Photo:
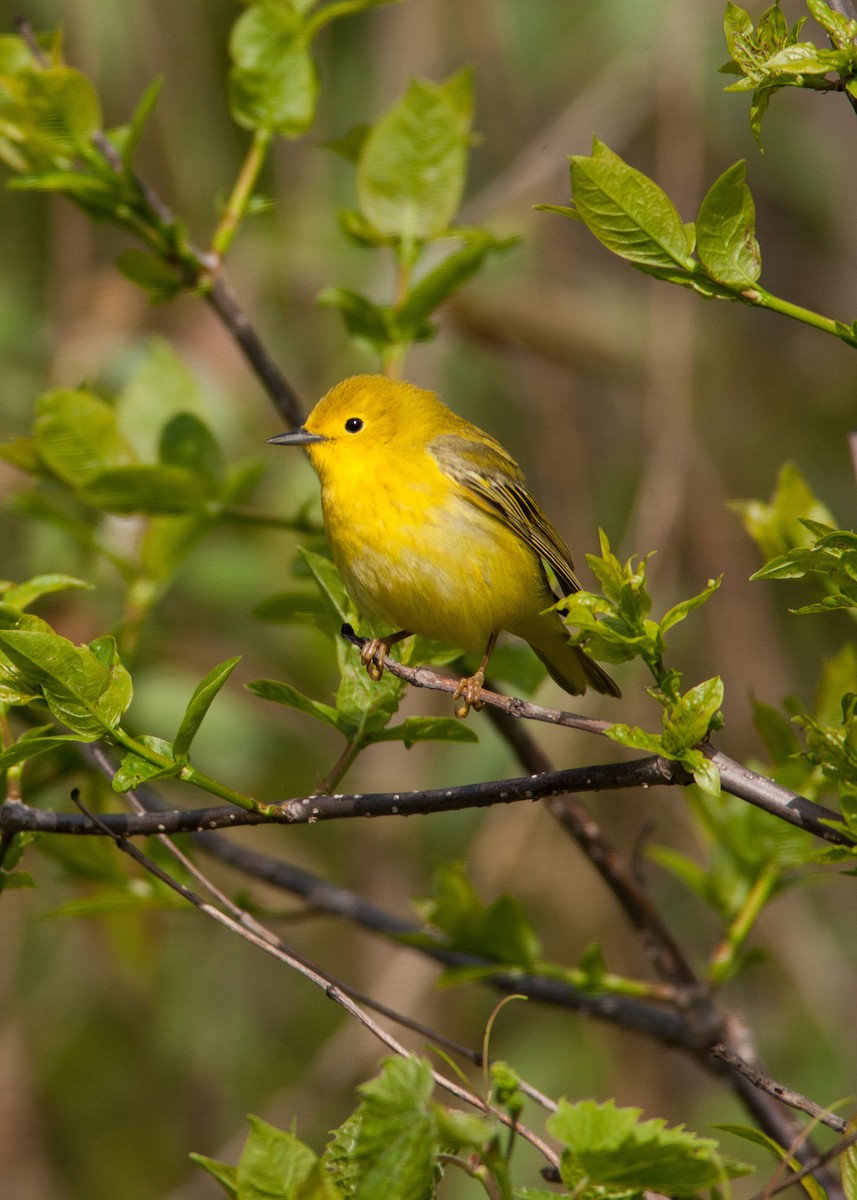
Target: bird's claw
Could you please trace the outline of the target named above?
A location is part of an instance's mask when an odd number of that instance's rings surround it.
[[[462,678],[459,682],[453,695],[453,699],[456,703],[454,710],[456,718],[465,719],[472,707],[477,711],[482,710],[483,704],[479,697],[484,683],[484,671],[479,670],[473,676]]]
[[[382,678],[384,669],[383,658],[389,653],[389,646],[382,638],[373,638],[367,640],[360,649],[360,658],[369,676],[374,682],[378,682]]]

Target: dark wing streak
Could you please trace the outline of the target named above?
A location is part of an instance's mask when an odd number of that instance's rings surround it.
[[[441,435],[431,442],[428,449],[444,473],[464,488],[474,503],[500,520],[530,546],[548,564],[555,575],[563,597],[580,590],[580,584],[574,576],[570,553],[561,536],[526,489],[523,473],[498,443],[473,441],[456,435]]]

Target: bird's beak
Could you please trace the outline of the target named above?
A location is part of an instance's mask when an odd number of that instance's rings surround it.
[[[288,431],[267,439],[267,444],[289,445],[304,446],[328,440],[324,435],[316,434],[302,427],[291,431]]]

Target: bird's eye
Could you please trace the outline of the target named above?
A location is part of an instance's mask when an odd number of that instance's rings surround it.
[[[363,428],[364,424],[363,420],[357,417],[353,417],[346,420],[344,428],[348,432],[354,434],[359,432]]]

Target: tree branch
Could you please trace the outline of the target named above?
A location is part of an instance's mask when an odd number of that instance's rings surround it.
[[[203,900],[199,895],[172,876],[130,842],[120,836],[113,839],[118,849],[128,854],[147,871],[181,896],[201,912],[260,949],[296,971],[356,1019],[387,1047],[403,1058],[413,1057],[407,1048],[384,1029],[329,977],[308,960],[287,946],[267,930],[260,933],[245,927],[240,921]],[[504,1112],[490,1105],[456,1081],[448,1078],[432,1067],[431,1074],[436,1085],[480,1111],[489,1112],[503,1124],[513,1129],[540,1151],[550,1164],[556,1168],[559,1164],[558,1156],[541,1138]],[[82,814],[96,826],[102,825],[102,820],[83,806],[76,788],[72,795]],[[107,836],[112,836],[106,828],[101,831]]]
[[[153,834],[191,832],[271,823],[288,824],[312,824],[322,821],[362,817],[423,815],[542,799],[577,792],[635,789],[689,783],[689,777],[681,766],[657,755],[620,763],[598,764],[523,777],[413,792],[312,795],[280,801],[273,811],[263,814],[230,805],[144,814],[105,813],[104,824],[111,836],[149,836]],[[717,751],[711,756],[720,769],[723,789],[834,845],[852,847],[854,843],[839,815],[748,770]],[[98,831],[79,814],[36,809],[14,800],[0,806],[0,833],[38,832],[87,835]],[[826,825],[827,820],[842,828]]]
[[[723,1043],[718,1043],[711,1047],[711,1055],[726,1065],[730,1070],[735,1071],[751,1082],[754,1086],[788,1106],[803,1112],[841,1134],[847,1132],[848,1122],[803,1096],[779,1083],[757,1066],[749,1063]]]

